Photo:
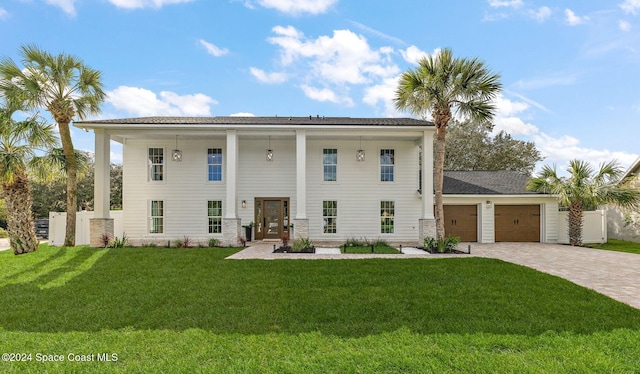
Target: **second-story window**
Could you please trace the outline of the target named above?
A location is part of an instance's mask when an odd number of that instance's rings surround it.
[[[337,156],[337,149],[331,148],[324,148],[323,151],[323,181],[327,182],[330,181],[337,181],[337,165],[338,161]]]
[[[380,181],[385,182],[394,182],[394,172],[395,164],[394,149],[380,149]]]
[[[208,173],[208,181],[222,181],[222,162],[223,158],[222,153],[222,148],[209,148],[207,157]]]
[[[164,175],[164,159],[163,148],[149,148],[148,151],[149,178],[149,180],[154,181],[163,181]]]

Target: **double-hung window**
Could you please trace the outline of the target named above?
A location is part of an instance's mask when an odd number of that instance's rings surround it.
[[[222,233],[222,201],[208,201],[208,232],[211,234],[215,234]]]
[[[150,222],[149,233],[154,234],[162,234],[164,231],[164,201],[160,200],[152,200],[150,203],[150,216],[149,218]]]
[[[223,157],[221,148],[209,148],[207,152],[208,179],[208,181],[222,181],[222,167]]]
[[[394,172],[395,164],[394,149],[380,149],[380,181],[385,182],[394,182]]]
[[[337,232],[337,201],[323,201],[323,233],[328,234],[333,234]]]
[[[384,234],[385,233],[394,233],[394,226],[395,206],[394,201],[380,201],[380,212],[381,228],[380,232]]]
[[[150,181],[163,181],[164,177],[164,152],[163,148],[149,148],[148,151],[149,178]]]
[[[333,182],[337,181],[337,163],[338,165],[337,149],[331,148],[324,148],[323,151],[323,181],[328,182]]]

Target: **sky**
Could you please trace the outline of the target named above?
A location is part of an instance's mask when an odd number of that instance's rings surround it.
[[[496,102],[495,132],[504,130],[517,139],[533,141],[546,159],[537,166],[556,164],[561,171],[572,158],[587,160],[595,165],[615,159],[626,169],[640,155],[640,0],[535,0],[479,0],[471,1],[393,0],[0,0],[0,55],[20,61],[19,46],[32,43],[54,54],[65,53],[80,57],[85,64],[101,71],[108,98],[99,115],[87,119],[122,118],[145,116],[226,116],[230,115],[287,116],[407,117],[411,114],[396,111],[392,101],[400,73],[416,66],[419,58],[450,47],[456,57],[478,57],[501,78],[503,89]],[[93,134],[72,128],[75,148],[93,151]],[[111,157],[114,162],[122,161],[122,147],[114,144]]]

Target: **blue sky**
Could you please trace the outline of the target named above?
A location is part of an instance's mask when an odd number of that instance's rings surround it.
[[[62,52],[77,55],[87,64],[102,71],[109,98],[99,119],[159,115],[211,116],[240,115],[312,115],[366,117],[409,116],[395,111],[391,102],[399,74],[416,65],[418,58],[448,46],[458,56],[482,58],[494,72],[500,73],[504,89],[499,99],[495,129],[510,132],[515,138],[534,141],[548,162],[563,168],[570,158],[585,159],[595,164],[616,158],[626,168],[640,155],[640,0],[584,1],[478,0],[474,1],[388,0],[349,1],[341,0],[4,0],[0,1],[0,55],[19,60],[17,52],[21,44],[35,44],[55,54]],[[75,147],[93,151],[93,134],[74,129]],[[121,160],[121,148],[115,146],[111,158],[115,161]]]

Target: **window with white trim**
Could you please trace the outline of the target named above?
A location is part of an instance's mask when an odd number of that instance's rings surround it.
[[[149,220],[150,222],[149,233],[154,234],[162,234],[164,231],[164,201],[160,200],[152,200],[150,203],[150,213]]]
[[[394,177],[395,160],[394,153],[395,155],[394,149],[380,149],[380,181],[385,182],[394,182]]]
[[[208,232],[211,234],[215,234],[222,233],[222,201],[208,201]]]
[[[323,201],[323,233],[328,234],[333,234],[337,232],[337,201]]]
[[[394,220],[395,212],[395,206],[394,201],[380,201],[380,207],[381,233],[394,233],[394,228],[395,224]]]
[[[221,148],[209,148],[207,152],[208,179],[208,181],[222,181],[222,167],[223,157]]]
[[[333,148],[324,148],[323,151],[323,181],[328,182],[332,182],[337,181],[337,165],[338,161],[337,156],[337,149]]]
[[[164,148],[148,148],[148,154],[149,176],[149,181],[163,181],[164,165]]]

